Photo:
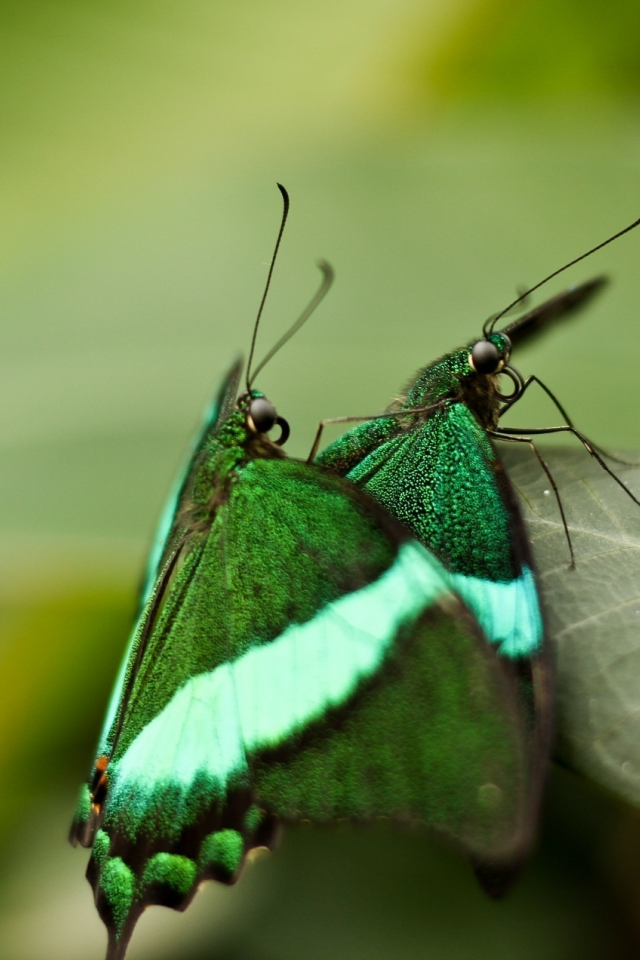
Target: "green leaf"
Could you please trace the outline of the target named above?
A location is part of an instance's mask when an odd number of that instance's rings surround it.
[[[554,493],[533,453],[526,446],[501,448],[509,474],[518,491],[537,562],[550,637],[556,657],[557,729],[556,759],[634,804],[640,806],[640,509],[586,451],[542,447],[542,453],[558,486],[575,550],[576,568],[571,570],[567,543]],[[640,468],[610,463],[620,480],[640,498]]]

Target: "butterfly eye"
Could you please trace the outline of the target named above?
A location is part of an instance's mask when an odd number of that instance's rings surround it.
[[[276,425],[280,426],[281,432],[279,437],[273,441],[276,445],[281,446],[285,443],[290,434],[290,429],[286,420],[278,415],[274,406],[266,397],[258,397],[251,401],[247,414],[247,422],[250,430],[260,433],[267,433]]]
[[[252,401],[249,407],[248,414],[249,426],[253,428],[256,432],[265,433],[272,429],[276,422],[277,418],[277,413],[273,404],[266,397],[258,397]]]
[[[474,371],[480,374],[492,374],[500,371],[504,365],[505,361],[505,357],[494,343],[489,340],[484,339],[475,343],[468,358],[469,364]]]

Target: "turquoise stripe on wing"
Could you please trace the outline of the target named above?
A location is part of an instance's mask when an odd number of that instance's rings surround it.
[[[400,627],[410,627],[434,602],[449,593],[450,581],[438,562],[415,541],[401,545],[395,562],[377,581],[322,608],[310,622],[291,626],[270,644],[254,647],[241,657],[190,679],[179,689],[166,707],[141,731],[112,769],[110,804],[121,810],[128,809],[141,823],[130,826],[137,831],[142,824],[147,804],[160,788],[187,792],[198,778],[207,780],[221,796],[231,780],[247,773],[246,753],[276,747],[332,708],[344,705],[363,681],[373,675],[392,648]]]
[[[476,617],[487,639],[497,646],[500,654],[511,659],[534,656],[541,649],[543,638],[543,624],[534,576],[530,568],[523,564],[521,575],[510,581],[495,581],[453,573],[451,578],[456,590]]]

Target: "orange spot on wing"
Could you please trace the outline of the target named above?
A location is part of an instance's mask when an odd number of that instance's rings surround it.
[[[108,787],[108,777],[106,772],[109,761],[109,757],[103,755],[97,758],[91,789],[92,808],[95,813],[99,813]]]

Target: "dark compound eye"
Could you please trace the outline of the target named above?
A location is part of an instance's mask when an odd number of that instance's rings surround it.
[[[266,397],[259,397],[251,401],[248,413],[250,420],[256,431],[261,433],[265,433],[272,429],[277,420],[277,413],[273,404]]]
[[[473,370],[480,374],[489,374],[497,372],[501,369],[504,364],[504,356],[493,342],[485,339],[477,342],[473,347],[469,356],[469,363]]]

